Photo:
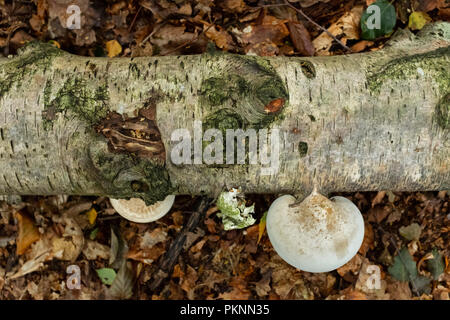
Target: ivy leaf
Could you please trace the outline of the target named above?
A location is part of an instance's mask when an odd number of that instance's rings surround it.
[[[371,5],[363,12],[360,23],[362,33],[361,35],[363,39],[368,40],[373,40],[379,37],[384,36],[391,33],[395,27],[396,21],[396,12],[395,7],[386,0],[378,0]]]
[[[113,298],[118,299],[128,299],[132,297],[133,293],[133,274],[131,270],[128,266],[126,261],[124,260],[111,286],[108,291],[109,295]]]
[[[426,293],[428,294],[431,290],[430,285],[430,279],[423,276],[418,275],[415,261],[414,261],[406,248],[403,248],[395,258],[392,266],[388,268],[388,272],[397,280],[405,282],[409,281],[413,287],[414,291],[415,291],[419,294]]]
[[[102,269],[97,269],[96,271],[99,277],[103,284],[110,285],[111,285],[116,277],[116,273],[114,269],[110,268],[100,268]]]
[[[432,251],[433,258],[429,260],[427,260],[427,267],[429,271],[430,271],[432,275],[434,280],[438,280],[439,276],[443,273],[445,269],[442,256],[435,247]]]

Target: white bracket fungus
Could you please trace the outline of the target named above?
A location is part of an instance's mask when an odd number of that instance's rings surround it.
[[[143,200],[138,198],[132,198],[128,200],[124,199],[114,199],[110,198],[111,204],[116,211],[123,217],[128,220],[139,223],[145,223],[152,222],[159,219],[169,212],[173,204],[175,199],[175,195],[168,195],[164,200],[154,203],[153,205],[147,206]]]
[[[350,260],[358,252],[364,237],[364,221],[358,208],[348,199],[338,196],[329,199],[314,191],[297,206],[291,206],[297,201],[292,195],[285,195],[278,198],[273,202],[269,209],[266,222],[266,226],[269,238],[276,252],[288,263],[301,270],[309,272],[327,272],[339,268]]]

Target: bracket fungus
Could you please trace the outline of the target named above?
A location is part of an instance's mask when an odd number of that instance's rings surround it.
[[[123,217],[128,220],[139,223],[146,223],[155,221],[161,218],[170,211],[173,205],[175,199],[175,195],[169,195],[163,200],[155,203],[151,205],[147,206],[143,200],[138,198],[132,198],[128,200],[124,199],[114,199],[110,198],[111,204],[116,211]]]
[[[295,204],[296,200],[292,195],[285,195],[278,198],[271,204],[267,215],[266,226],[269,238],[275,250],[281,258],[291,265],[301,270],[309,272],[328,272],[340,267],[349,261],[358,252],[364,237],[364,221],[358,208],[349,200],[343,197],[337,196],[330,199],[314,191],[298,205]]]

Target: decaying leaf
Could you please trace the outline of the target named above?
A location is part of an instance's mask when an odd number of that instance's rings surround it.
[[[442,256],[436,248],[434,248],[431,253],[432,253],[432,258],[428,260],[427,261],[427,267],[429,271],[430,271],[432,275],[434,280],[438,280],[441,274],[444,272],[445,268],[443,261],[443,257]]]
[[[108,291],[109,296],[112,298],[121,300],[122,299],[128,299],[132,297],[133,293],[134,279],[132,270],[128,266],[127,262],[124,260],[117,274]]]
[[[406,239],[410,241],[417,240],[419,240],[421,233],[422,228],[421,227],[420,225],[416,223],[413,223],[408,226],[404,226],[400,228],[399,229],[399,234]]]
[[[19,233],[16,242],[16,254],[20,255],[24,254],[27,249],[35,242],[39,240],[40,236],[38,229],[34,224],[32,220],[22,212],[19,211],[15,214],[18,222],[18,229]]]
[[[328,29],[329,32],[335,36],[340,39],[340,41],[346,44],[348,40],[356,40],[360,39],[359,31],[360,29],[359,24],[363,10],[363,6],[356,6],[350,11],[345,14],[335,23],[331,25]],[[327,34],[328,33],[322,32],[318,37],[313,40],[313,44],[315,48],[317,55],[330,55],[330,49],[333,43],[334,39]]]
[[[406,248],[403,248],[395,258],[392,266],[388,268],[389,273],[396,279],[402,281],[409,281],[413,287],[414,291],[415,291],[419,294],[426,293],[430,293],[430,279],[419,275],[417,271],[416,262],[412,258],[409,252]]]

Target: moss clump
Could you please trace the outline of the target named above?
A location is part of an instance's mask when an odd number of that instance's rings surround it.
[[[418,68],[420,68],[426,73],[430,73],[442,92],[447,92],[450,87],[450,75],[449,71],[450,67],[449,59],[450,53],[450,47],[444,47],[433,51],[400,58],[394,59],[385,64],[385,65],[368,70],[367,77],[369,90],[375,93],[379,93],[382,85],[389,80],[403,80],[410,79],[413,77],[419,78]]]
[[[435,118],[439,126],[443,129],[449,129],[450,127],[450,93],[447,93],[440,101],[437,105],[435,111]]]
[[[51,100],[51,83],[47,81],[44,91],[44,111],[43,113],[44,127],[48,128],[58,113],[66,113],[71,112],[91,125],[95,124],[102,119],[105,118],[109,110],[108,105],[108,88],[106,84],[93,89],[88,88],[85,80],[81,78],[75,77],[67,80],[55,95],[55,97]]]
[[[12,87],[15,83],[19,88],[23,86],[22,80],[27,76],[29,77],[40,71],[46,72],[44,71],[50,67],[53,59],[64,53],[62,51],[52,45],[38,42],[30,42],[20,51],[18,55],[9,62],[3,64],[0,73],[0,98],[4,96]]]
[[[94,168],[97,175],[96,179],[99,183],[105,195],[115,198],[125,198],[138,197],[142,199],[149,205],[165,199],[165,197],[173,192],[168,173],[164,166],[155,163],[148,159],[139,158],[129,154],[117,153],[113,153],[109,152],[105,142],[91,144],[90,151],[90,156]]]

